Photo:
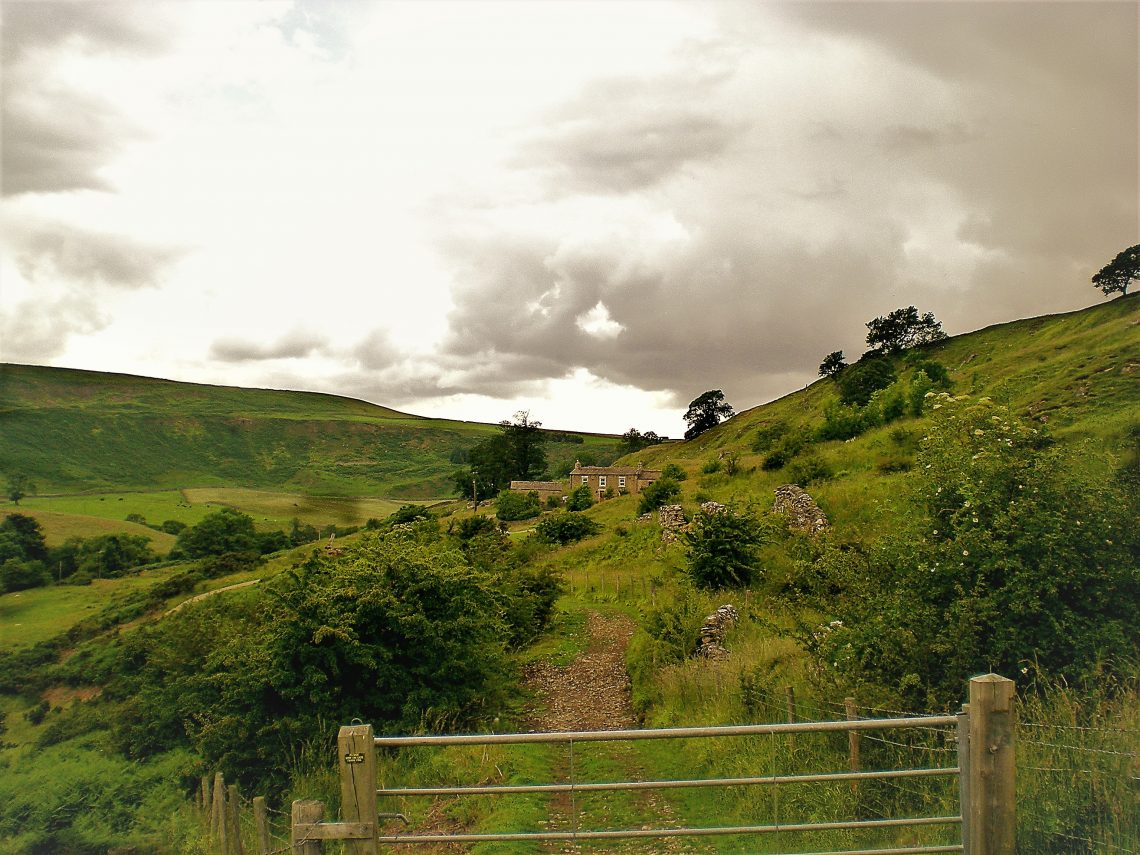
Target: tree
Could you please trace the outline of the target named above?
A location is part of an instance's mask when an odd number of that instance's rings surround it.
[[[537,491],[530,491],[525,494],[509,490],[504,490],[498,495],[496,516],[501,520],[505,521],[522,520],[534,518],[541,513],[541,507]]]
[[[667,477],[662,477],[648,486],[640,492],[640,500],[637,514],[641,515],[650,513],[668,503],[680,495],[681,489],[679,482]]]
[[[652,431],[648,431],[643,434],[635,428],[630,428],[626,433],[622,435],[622,451],[626,454],[633,453],[646,447],[661,443],[664,439]]]
[[[1103,267],[1091,280],[1093,284],[1101,289],[1106,296],[1112,293],[1119,292],[1122,296],[1127,295],[1129,283],[1134,280],[1140,280],[1140,243],[1121,251],[1111,262]]]
[[[866,406],[874,392],[887,387],[894,383],[897,377],[889,359],[881,356],[864,357],[837,377],[840,399],[845,404],[855,404],[859,406]]]
[[[223,508],[204,518],[196,525],[180,533],[170,556],[195,558],[232,552],[258,552],[258,542],[252,518],[231,508]]]
[[[35,486],[26,474],[22,473],[17,473],[9,476],[7,484],[7,498],[14,504],[18,505],[20,500],[30,493],[35,491]]]
[[[732,406],[727,403],[722,390],[717,389],[704,392],[691,402],[683,417],[689,426],[684,435],[686,440],[694,438],[716,426],[723,419],[731,418],[734,414]]]
[[[21,553],[20,557],[30,560],[47,560],[48,553],[41,525],[36,519],[23,514],[14,513],[7,515],[0,524],[0,532],[12,533],[14,542],[18,545]]]
[[[554,544],[565,545],[595,534],[601,531],[602,526],[594,520],[580,513],[573,512],[546,516],[536,525],[535,532],[536,537],[541,541]]]
[[[764,542],[763,532],[757,519],[724,507],[710,507],[699,511],[685,535],[688,552],[687,571],[697,585],[705,588],[744,587],[751,583],[759,573],[759,548]]]
[[[535,480],[546,468],[545,442],[547,437],[541,430],[541,422],[530,419],[529,411],[518,411],[513,421],[505,420],[499,423],[500,433],[478,443],[468,451],[469,468],[455,471],[452,477],[456,494],[465,497],[474,495],[477,502],[489,499],[508,487],[511,480]]]
[[[946,335],[932,313],[928,312],[920,316],[913,305],[906,308],[897,309],[884,316],[878,317],[866,324],[869,331],[866,341],[876,352],[889,354],[898,352],[907,348],[945,339]]]
[[[833,377],[845,368],[847,364],[844,359],[842,349],[828,354],[821,363],[819,367],[819,376]]]
[[[571,512],[578,511],[584,511],[591,507],[594,503],[593,497],[590,488],[587,484],[582,484],[570,491],[567,498],[566,506],[566,510]]]

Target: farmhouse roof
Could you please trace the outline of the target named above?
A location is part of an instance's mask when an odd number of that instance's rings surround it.
[[[571,473],[573,475],[633,476],[645,479],[655,479],[661,477],[661,470],[646,469],[640,465],[635,467],[629,466],[585,466],[577,463]]]

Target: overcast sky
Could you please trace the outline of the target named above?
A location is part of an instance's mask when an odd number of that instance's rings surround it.
[[[866,320],[908,304],[936,314],[951,335],[1006,320],[1088,306],[1102,298],[1088,277],[1138,239],[1138,5],[1133,2],[887,3],[535,2],[247,2],[232,0],[127,3],[3,1],[2,256],[0,263],[0,356],[4,361],[116,371],[191,381],[326,391],[428,415],[496,421],[524,407],[549,427],[621,432],[632,426],[679,437],[688,400],[717,387],[739,411],[806,385],[828,351],[863,352]]]

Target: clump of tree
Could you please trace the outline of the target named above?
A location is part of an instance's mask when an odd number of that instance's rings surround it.
[[[541,513],[541,506],[538,491],[530,491],[526,493],[504,490],[498,496],[496,503],[496,515],[500,520],[509,521],[532,519]]]
[[[13,504],[18,505],[21,499],[30,493],[35,492],[36,487],[28,476],[24,473],[15,473],[8,476],[6,487],[6,494],[9,501]]]
[[[942,340],[948,337],[931,311],[920,315],[914,305],[904,308],[896,309],[885,316],[877,317],[866,324],[868,331],[866,341],[873,351],[885,354],[893,354],[909,348]]]
[[[722,389],[706,391],[690,402],[684,417],[688,427],[684,435],[685,440],[692,439],[706,432],[716,426],[723,420],[730,418],[735,414],[733,408],[726,400]]]
[[[588,484],[581,484],[569,492],[565,506],[565,509],[570,512],[581,511],[585,511],[594,505],[594,499],[591,490]]]
[[[703,507],[695,516],[684,538],[687,549],[687,573],[698,587],[714,589],[746,587],[760,577],[759,549],[766,540],[763,528],[758,520],[749,514],[739,512],[727,507]]]
[[[1123,297],[1127,295],[1129,284],[1135,280],[1140,280],[1140,244],[1122,250],[1111,262],[1102,267],[1091,279],[1092,283],[1101,290],[1106,296],[1115,293],[1120,293]]]
[[[801,638],[845,683],[879,687],[908,709],[943,708],[959,699],[962,682],[971,674],[992,670],[1015,677],[1028,671],[1076,684],[1140,655],[1140,613],[1133,607],[1140,594],[1134,556],[1140,552],[1140,532],[1131,522],[1138,510],[1136,493],[1093,473],[1053,445],[1043,433],[986,399],[974,400],[940,393],[931,427],[908,476],[914,508],[909,525],[860,550],[826,546],[800,567],[808,588],[807,603],[829,618],[822,626],[803,626]]]
[[[628,454],[636,452],[647,447],[662,443],[665,438],[661,437],[652,430],[641,433],[637,428],[630,428],[627,432],[622,435],[621,454]]]
[[[23,514],[8,514],[0,524],[0,593],[34,588],[47,583],[46,562],[48,558],[48,552],[40,524],[33,518]]]
[[[828,354],[823,360],[819,367],[819,376],[828,377],[833,377],[847,367],[843,352],[840,350]]]
[[[518,411],[513,419],[500,422],[500,432],[476,444],[467,452],[468,467],[454,472],[452,478],[456,496],[473,497],[475,501],[483,501],[496,496],[514,480],[537,480],[546,468],[545,444],[548,436],[541,430],[541,422],[530,418],[529,411]]]

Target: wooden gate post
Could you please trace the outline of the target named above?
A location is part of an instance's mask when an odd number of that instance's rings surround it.
[[[971,773],[970,760],[970,705],[966,703],[962,705],[962,710],[957,716],[957,760],[959,768],[959,796],[960,812],[962,820],[961,833],[964,855],[970,855],[970,807],[971,803],[970,788]]]
[[[971,678],[969,685],[969,749],[970,779],[968,787],[969,799],[969,841],[967,851],[972,855],[1014,855],[1016,838],[1015,775],[1015,735],[1014,682],[995,673]]]
[[[324,813],[324,804],[318,801],[306,800],[292,801],[291,816],[291,833],[292,855],[321,855],[323,848],[321,839],[311,839],[302,828],[311,829],[312,825],[322,821]]]
[[[371,827],[371,833],[367,839],[349,839],[345,841],[345,855],[378,855],[378,833],[377,794],[378,780],[373,727],[369,725],[341,726],[338,736],[338,757],[341,786],[342,821],[346,823],[359,823]]]
[[[240,799],[238,787],[235,783],[227,786],[227,803],[226,820],[228,824],[227,841],[229,845],[226,855],[244,855],[241,837],[240,810]]]

